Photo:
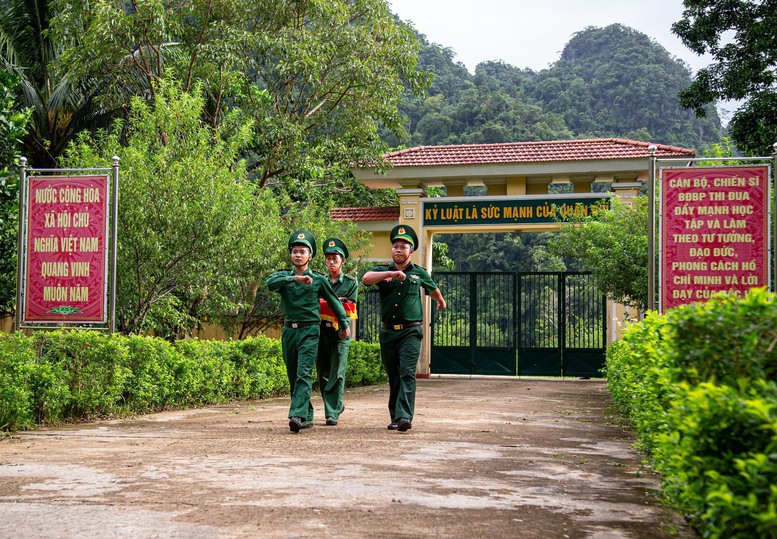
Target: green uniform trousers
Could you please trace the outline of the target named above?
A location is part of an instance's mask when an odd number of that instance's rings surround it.
[[[343,396],[350,339],[340,339],[338,331],[333,328],[322,325],[319,340],[316,362],[317,380],[324,404],[325,418],[338,420],[340,414],[343,410]]]
[[[320,329],[318,323],[295,328],[284,326],[282,330],[282,351],[290,385],[291,401],[289,417],[300,417],[305,422],[313,422],[314,410],[311,402],[312,386],[312,373],[316,357]]]
[[[412,421],[414,414],[416,387],[416,368],[420,353],[423,331],[421,325],[396,331],[391,329],[381,328],[380,337],[381,358],[389,380],[390,393],[388,406],[392,423],[401,418],[405,418]]]

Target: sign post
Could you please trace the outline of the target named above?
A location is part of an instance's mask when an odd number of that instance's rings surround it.
[[[658,178],[660,191],[659,216],[659,311],[694,302],[706,301],[715,294],[722,292],[743,297],[751,287],[770,287],[771,245],[770,204],[771,167],[768,163],[732,166],[668,167],[660,169]],[[764,158],[744,158],[737,161],[757,160],[764,161]]]
[[[469,225],[542,225],[553,224],[575,217],[593,216],[599,212],[610,208],[610,193],[593,193],[569,195],[527,195],[515,197],[452,197],[423,199],[423,227],[435,226],[439,227]]]
[[[23,328],[87,327],[115,331],[115,283],[117,195],[118,187],[118,158],[114,158],[112,169],[54,169],[38,170],[34,176],[29,176],[23,159],[20,193],[19,257],[17,291],[17,330]]]

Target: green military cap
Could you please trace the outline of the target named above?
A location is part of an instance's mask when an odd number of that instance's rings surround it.
[[[311,252],[311,256],[314,257],[316,253],[316,240],[312,233],[306,230],[297,230],[290,235],[288,245],[289,252],[291,251],[294,244],[299,244],[307,246]]]
[[[390,240],[392,244],[398,239],[406,241],[410,243],[413,249],[416,249],[418,245],[418,239],[416,234],[412,227],[403,224],[399,224],[393,228],[390,234]]]
[[[325,240],[323,244],[324,246],[324,253],[327,254],[336,253],[334,254],[339,254],[345,259],[349,258],[349,253],[348,249],[343,241],[338,238],[334,237],[330,237]]]

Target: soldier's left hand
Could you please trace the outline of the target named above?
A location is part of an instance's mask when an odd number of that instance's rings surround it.
[[[350,334],[350,330],[349,328],[345,328],[341,330],[340,329],[339,336],[341,339],[345,339],[349,338]]]

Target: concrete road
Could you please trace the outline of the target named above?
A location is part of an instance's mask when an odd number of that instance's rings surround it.
[[[246,402],[118,420],[106,420],[15,434],[0,440],[0,537],[27,538],[169,538],[298,537],[509,538],[643,538],[696,537],[680,516],[664,507],[655,496],[660,484],[632,447],[634,440],[610,411],[611,402],[604,380],[445,377],[419,380],[415,420],[407,433],[388,431],[387,385],[353,389],[346,392],[346,409],[338,426],[325,426],[320,398],[313,401],[318,415],[314,427],[293,435],[287,425],[288,398]]]

